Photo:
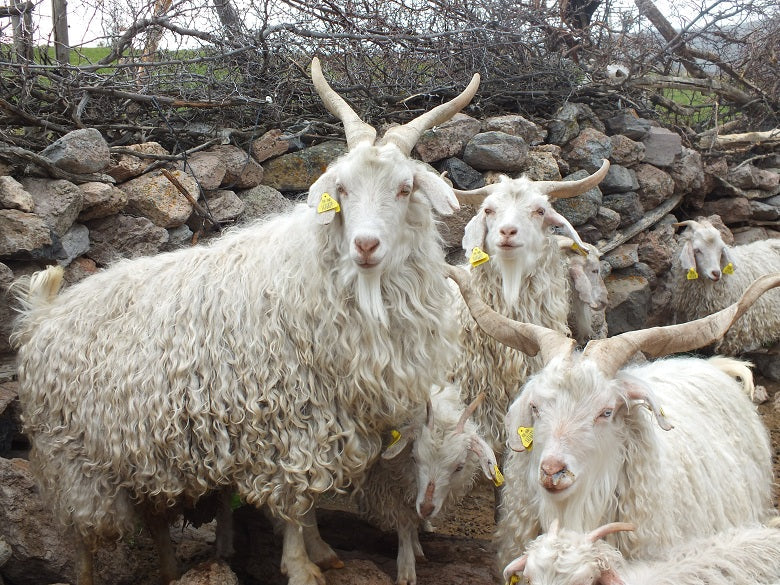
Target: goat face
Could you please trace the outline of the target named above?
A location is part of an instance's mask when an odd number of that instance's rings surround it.
[[[723,274],[722,268],[732,262],[729,250],[722,238],[720,232],[708,222],[702,221],[691,228],[686,236],[688,238],[685,242],[680,256],[682,264],[685,268],[694,268],[698,274],[702,274],[715,283],[720,280]]]
[[[523,390],[510,407],[505,420],[509,447],[515,451],[529,451],[528,482],[532,485],[537,482],[549,497],[559,502],[569,499],[591,498],[593,490],[609,490],[608,481],[615,478],[623,457],[623,417],[627,399],[615,381],[608,381],[593,362],[573,356],[569,358],[556,358],[538,374],[530,379]],[[521,429],[533,429],[533,445],[521,441]],[[576,363],[561,363],[577,359]]]
[[[359,271],[380,271],[392,261],[403,261],[410,251],[403,246],[408,243],[407,230],[415,229],[407,216],[411,200],[425,198],[439,213],[448,214],[457,209],[458,205],[451,188],[443,180],[419,163],[408,158],[394,145],[374,146],[363,142],[337,161],[309,188],[309,204],[316,207],[325,192],[340,205],[341,253],[347,255]],[[320,222],[329,224],[335,212],[326,211]]]
[[[608,301],[608,292],[601,273],[602,269],[598,254],[588,247],[589,253],[587,257],[577,256],[572,256],[569,261],[569,273],[578,296],[581,301],[595,311],[600,311],[606,308]]]

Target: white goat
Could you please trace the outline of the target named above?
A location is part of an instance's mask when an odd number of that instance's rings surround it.
[[[608,292],[602,274],[601,253],[596,246],[586,243],[582,246],[576,245],[572,239],[558,235],[557,240],[560,248],[564,253],[569,283],[570,296],[568,324],[574,338],[581,345],[592,339],[607,338],[606,308],[608,301]]]
[[[607,173],[610,163],[605,160],[601,169],[589,177],[576,181],[533,181],[524,176],[514,180],[502,175],[500,182],[470,191],[454,191],[462,204],[480,204],[479,210],[466,226],[462,244],[468,258],[481,252],[490,258],[486,262],[472,261],[471,272],[475,286],[483,300],[494,309],[513,319],[535,323],[568,334],[569,292],[563,259],[551,230],[553,226],[561,227],[578,244],[584,246],[571,224],[552,207],[549,199],[573,197],[595,187]],[[474,416],[497,455],[502,454],[505,441],[503,419],[509,404],[527,377],[541,368],[541,361],[508,349],[477,329],[466,306],[458,302],[463,352],[456,363],[452,378],[461,390],[463,401],[470,402],[480,393],[485,393],[487,399]]]
[[[607,339],[590,341],[582,352],[574,350],[574,341],[553,330],[507,319],[485,305],[470,284],[465,270],[449,267],[480,326],[501,341],[529,354],[540,353],[546,367],[530,378],[506,415],[508,446],[512,449],[503,469],[506,479],[496,535],[500,567],[557,518],[564,527],[582,531],[628,517],[639,524],[638,532],[618,538],[619,549],[629,557],[662,555],[665,550],[693,537],[711,534],[738,525],[763,521],[771,512],[772,468],[769,434],[741,385],[723,370],[724,357],[713,362],[691,357],[671,358],[633,366],[623,367],[638,350],[654,357],[700,347],[720,337],[763,291],[780,284],[780,273],[762,278],[749,288],[737,304],[706,318],[686,324],[629,332]],[[741,377],[750,377],[747,368],[742,367]]]
[[[457,389],[451,386],[433,391],[425,420],[420,419],[397,430],[393,440],[380,459],[369,471],[361,489],[355,493],[361,514],[384,530],[396,530],[399,541],[396,582],[400,585],[415,585],[416,581],[415,557],[425,557],[417,535],[421,522],[444,514],[462,499],[471,488],[478,468],[497,485],[503,481],[494,453],[482,437],[476,424],[469,419],[477,406],[479,398],[466,408],[460,400]]]
[[[736,301],[744,288],[751,282],[762,275],[780,271],[780,240],[770,239],[732,247],[725,244],[719,231],[704,217],[697,221],[689,220],[675,225],[688,226],[681,238],[681,252],[673,264],[672,273],[675,280],[672,301],[678,320],[688,320],[698,318],[719,310]],[[735,355],[780,342],[780,289],[763,296],[734,326],[714,348],[717,353]]]
[[[15,330],[25,428],[32,441],[31,461],[57,518],[74,529],[80,540],[78,584],[92,584],[92,550],[100,541],[117,539],[133,528],[136,513],[141,510],[159,546],[163,579],[171,580],[177,572],[164,512],[178,502],[194,502],[210,492],[229,486],[251,505],[264,506],[284,523],[282,569],[292,585],[324,584],[321,568],[341,565],[333,550],[318,537],[313,511],[318,494],[355,484],[381,451],[383,434],[394,422],[423,407],[433,385],[442,383],[457,335],[447,318],[452,291],[442,275],[444,255],[430,208],[447,215],[459,206],[451,189],[439,176],[408,156],[421,131],[450,117],[469,102],[480,82],[477,74],[462,95],[401,127],[392,128],[376,146],[375,133],[326,83],[317,59],[312,60],[312,79],[326,106],[344,122],[349,150],[311,186],[308,201],[288,213],[229,233],[209,245],[119,263],[51,297],[60,276],[51,269],[31,281],[27,308]]]
[[[525,555],[511,562],[503,572],[507,582],[514,583],[516,576],[522,575],[525,581],[534,585],[776,585],[780,580],[780,529],[763,526],[749,526],[734,528],[710,537],[697,538],[674,547],[666,559],[654,561],[626,561],[617,549],[601,539],[614,532],[635,530],[634,524],[612,523],[600,527],[587,534],[551,526],[550,532],[540,536],[528,545]]]

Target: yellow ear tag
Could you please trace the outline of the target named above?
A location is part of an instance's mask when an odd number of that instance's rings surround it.
[[[722,270],[723,274],[733,274],[734,272],[734,267],[732,263],[730,261]]]
[[[317,213],[324,213],[332,210],[336,212],[336,213],[340,212],[340,206],[338,202],[330,196],[328,192],[323,192],[319,203],[317,209]]]
[[[521,439],[523,445],[526,449],[530,451],[533,445],[534,432],[533,427],[520,427],[516,430]]]
[[[588,256],[588,251],[580,246],[575,242],[573,242],[571,248],[572,250],[579,253],[584,256]]]
[[[393,429],[390,431],[392,439],[388,447],[392,446],[399,441],[401,437],[401,433],[397,430]]]
[[[489,255],[482,250],[478,247],[474,247],[471,254],[470,258],[470,262],[471,266],[475,267],[480,265],[489,260]]]
[[[516,585],[520,582],[520,578],[517,574],[513,574],[510,578],[508,584],[509,585]]]
[[[497,464],[495,464],[494,467],[494,477],[495,475],[494,483],[496,487],[500,487],[504,482],[504,478]]]
[[[695,268],[690,268],[688,271],[686,276],[687,280],[691,280],[698,279],[698,274]]]

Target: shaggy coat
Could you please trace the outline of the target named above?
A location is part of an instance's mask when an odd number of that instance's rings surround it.
[[[69,288],[51,300],[33,285],[28,306],[16,329],[24,427],[32,442],[31,461],[59,521],[72,526],[89,542],[115,539],[134,529],[134,503],[145,502],[161,509],[182,501],[194,502],[211,491],[230,485],[248,504],[266,505],[274,515],[295,521],[309,510],[318,494],[352,485],[379,454],[386,429],[424,406],[430,386],[441,383],[455,333],[446,317],[452,296],[442,274],[443,253],[425,195],[414,191],[394,227],[399,234],[386,260],[379,284],[383,308],[358,304],[358,270],[348,253],[341,218],[322,226],[313,207],[299,204],[291,213],[236,230],[208,245],[120,263]],[[366,147],[366,172],[373,158],[404,157],[393,147]]]
[[[732,247],[726,246],[717,230],[705,220],[685,230],[681,240],[681,257],[674,259],[671,273],[675,279],[672,289],[672,304],[675,308],[677,322],[687,321],[711,314],[735,302],[746,288],[760,276],[780,271],[780,240],[770,239]],[[715,348],[717,354],[736,355],[765,346],[769,346],[780,341],[780,289],[766,292],[733,326]],[[687,247],[694,256],[695,264],[685,259]],[[722,270],[731,261],[734,273],[729,274]],[[688,278],[690,267],[696,270],[697,278]]]
[[[507,414],[507,432],[514,435],[504,469],[506,481],[496,535],[500,568],[557,519],[562,527],[583,532],[614,521],[630,521],[638,525],[637,531],[620,533],[615,544],[627,558],[657,558],[691,538],[711,534],[736,526],[763,521],[771,512],[773,476],[769,436],[744,387],[721,369],[724,362],[678,357],[622,368],[614,379],[607,379],[594,361],[575,353],[568,364],[562,357],[554,358],[542,372],[531,378]],[[517,445],[519,430],[533,428],[532,444]],[[750,371],[742,368],[744,378]]]
[[[476,215],[467,225],[462,244],[468,259],[476,245],[490,256],[490,261],[469,268],[475,288],[483,300],[496,311],[512,319],[537,324],[568,334],[567,317],[569,306],[569,291],[565,265],[557,243],[541,210],[553,210],[547,196],[536,191],[531,180],[524,178],[500,182],[502,190],[487,197]],[[461,296],[457,295],[458,318],[461,326],[460,339],[463,349],[453,371],[453,380],[460,387],[463,401],[469,403],[482,392],[487,397],[475,414],[475,420],[497,454],[503,453],[505,440],[503,420],[507,409],[528,376],[540,370],[543,364],[538,357],[530,357],[505,346],[483,332],[475,323]],[[513,237],[517,246],[513,251],[502,250],[501,227],[509,224],[517,228]]]
[[[713,536],[694,539],[674,547],[662,561],[626,561],[618,550],[603,540],[594,540],[593,536],[565,529],[540,536],[528,546],[526,556],[512,563],[527,580],[535,585],[583,585],[591,583],[597,585],[773,585],[780,581],[780,529],[761,526],[745,526],[727,530]],[[515,573],[511,565],[506,572]]]

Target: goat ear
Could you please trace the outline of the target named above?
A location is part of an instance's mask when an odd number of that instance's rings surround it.
[[[503,575],[505,582],[510,582],[512,575],[522,575],[527,561],[527,554],[517,558],[512,561],[504,568]]]
[[[682,267],[686,272],[690,279],[695,277],[689,276],[697,273],[696,261],[692,243],[691,241],[686,241],[680,253],[679,258]]]
[[[480,210],[467,224],[464,231],[464,235],[462,241],[462,246],[468,259],[474,247],[485,248],[485,240],[487,233],[486,217],[484,210]]]
[[[575,290],[576,290],[581,301],[589,305],[593,304],[593,290],[590,281],[584,271],[584,267],[579,264],[572,264],[569,268],[569,273],[573,281]]]
[[[442,215],[450,215],[459,209],[459,203],[451,186],[438,175],[424,168],[419,168],[414,175],[414,184],[415,192],[427,199],[435,211]]]
[[[398,430],[395,429],[391,431],[391,441],[387,448],[383,452],[381,456],[384,459],[389,460],[394,458],[399,455],[414,438],[413,426],[406,426]]]
[[[654,415],[660,427],[664,430],[669,431],[674,427],[668,421],[662,407],[659,406],[651,389],[642,381],[625,373],[619,372],[617,377],[624,388],[626,392],[626,397],[631,400],[642,401]]]
[[[323,211],[318,210],[321,202],[326,194],[334,201],[338,204],[335,176],[332,171],[326,171],[309,188],[307,203],[310,207],[314,208],[316,212],[317,222],[324,225],[330,224],[333,220],[337,211],[335,208]]]
[[[623,581],[613,568],[608,568],[601,572],[599,577],[595,583],[595,585],[625,585],[624,581]]]
[[[726,274],[730,274],[736,269],[737,265],[731,252],[730,248],[727,246],[722,249],[723,268],[722,272]],[[729,272],[725,269],[730,266]]]
[[[545,214],[543,224],[546,227],[553,226],[562,228],[565,235],[571,238],[583,250],[588,250],[575,229],[565,217],[560,214],[550,205],[548,205]]]
[[[500,474],[495,454],[492,449],[485,440],[476,435],[471,438],[469,446],[469,450],[475,453],[478,457],[481,468],[486,478],[493,481],[497,486],[503,483],[503,478]]]

